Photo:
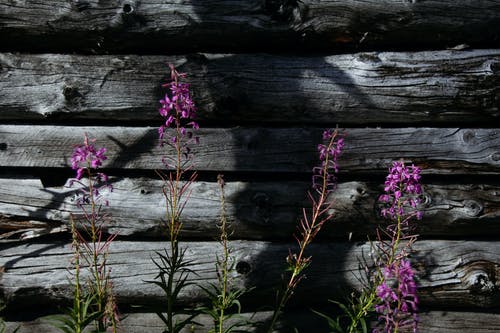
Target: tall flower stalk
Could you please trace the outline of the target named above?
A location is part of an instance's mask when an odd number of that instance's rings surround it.
[[[73,306],[69,312],[69,316],[56,318],[59,324],[57,326],[64,332],[80,333],[88,326],[94,322],[94,332],[118,331],[118,319],[117,310],[110,279],[110,270],[107,265],[109,247],[116,235],[105,236],[108,217],[102,210],[103,205],[109,205],[103,197],[103,192],[112,190],[112,186],[107,184],[108,177],[104,173],[96,171],[105,159],[106,148],[96,148],[93,140],[89,140],[85,133],[84,143],[75,147],[71,159],[72,167],[76,172],[76,178],[70,182],[70,186],[76,183],[80,185],[76,202],[81,211],[81,216],[77,217],[71,214],[71,219],[74,277],[74,295]],[[82,282],[82,274],[85,270],[85,280]]]
[[[408,258],[411,252],[411,246],[416,240],[415,227],[412,222],[413,218],[421,219],[422,213],[417,209],[421,201],[420,168],[413,166],[406,166],[403,161],[393,162],[384,185],[384,194],[380,196],[378,201],[383,207],[381,211],[382,215],[391,221],[387,226],[377,228],[377,242],[372,244],[375,269],[375,273],[360,293],[353,293],[346,304],[339,302],[331,301],[339,306],[343,313],[335,319],[319,312],[315,312],[325,318],[333,332],[352,333],[359,332],[368,333],[368,323],[375,315],[378,320],[378,324],[373,331],[374,333],[383,332],[397,333],[400,329],[411,327],[416,333],[418,321],[417,310],[418,303],[417,288],[414,276],[414,271]]]
[[[164,163],[167,168],[173,168],[175,172],[170,172],[167,177],[162,176],[165,185],[163,191],[167,205],[166,215],[167,223],[171,244],[173,249],[182,228],[180,217],[189,197],[189,188],[196,178],[196,173],[193,172],[187,182],[181,183],[185,175],[191,168],[191,145],[198,142],[198,137],[195,137],[192,130],[196,130],[200,127],[195,120],[196,116],[196,108],[190,94],[189,84],[181,82],[186,77],[186,73],[180,73],[175,69],[173,65],[169,65],[171,72],[171,82],[164,84],[163,87],[168,87],[170,92],[165,94],[164,98],[160,100],[161,106],[159,110],[160,115],[165,119],[165,123],[159,127],[159,136],[161,145],[167,144],[174,149],[174,157],[164,158]],[[168,129],[173,129],[173,133],[170,137],[171,132],[167,132]]]
[[[344,137],[336,130],[326,130],[323,134],[323,140],[327,143],[318,145],[319,158],[321,162],[319,166],[313,168],[312,191],[308,191],[308,197],[312,205],[312,210],[303,209],[303,214],[298,227],[298,232],[295,236],[298,246],[298,252],[294,253],[290,252],[286,259],[288,276],[284,282],[284,286],[277,294],[276,305],[268,329],[268,333],[272,332],[286,304],[296,289],[298,285],[304,276],[304,271],[309,265],[311,261],[311,257],[306,255],[306,248],[310,245],[325,223],[333,217],[329,212],[332,206],[330,195],[335,189],[336,185],[336,179],[335,174],[338,173],[338,167],[337,160],[341,153],[344,146]]]
[[[175,319],[175,315],[190,313],[185,309],[176,310],[175,306],[181,290],[191,284],[187,280],[189,274],[193,273],[189,267],[191,262],[184,259],[185,250],[179,248],[178,240],[182,227],[181,215],[188,201],[191,191],[190,187],[197,177],[197,173],[192,171],[191,158],[192,160],[191,145],[198,142],[198,138],[192,133],[199,128],[198,123],[194,120],[196,116],[196,108],[190,94],[189,84],[182,82],[187,75],[179,72],[170,64],[170,81],[162,86],[169,90],[160,101],[161,106],[159,110],[160,115],[165,119],[158,131],[161,145],[166,145],[172,148],[174,152],[173,156],[166,157],[163,161],[166,168],[172,170],[168,173],[158,172],[164,183],[163,189],[166,205],[166,225],[169,238],[169,250],[165,250],[163,254],[157,251],[158,259],[153,260],[159,271],[154,281],[149,281],[159,286],[166,294],[166,307],[164,313],[157,313],[166,326],[164,332],[169,333],[178,332],[184,327],[192,322],[193,314],[189,314],[186,319],[179,321]]]
[[[229,333],[247,323],[240,315],[241,310],[240,297],[249,291],[247,288],[236,288],[233,284],[231,275],[235,270],[235,264],[234,259],[231,255],[232,250],[229,243],[230,230],[226,216],[226,202],[224,189],[225,183],[222,175],[218,174],[218,183],[220,191],[220,222],[218,226],[220,231],[220,237],[219,242],[222,248],[222,257],[217,256],[216,267],[217,283],[212,284],[208,287],[200,287],[205,291],[211,302],[210,306],[202,308],[202,312],[209,315],[213,321],[213,328],[208,331],[210,333]],[[227,323],[230,319],[234,319],[231,323]]]
[[[420,183],[420,168],[413,166],[406,166],[403,161],[394,162],[385,181],[384,193],[378,200],[385,206],[382,210],[382,215],[392,222],[384,229],[379,229],[377,233],[378,242],[377,246],[380,256],[376,264],[379,268],[377,274],[376,293],[378,300],[374,310],[378,313],[378,319],[383,332],[392,332],[396,333],[401,329],[410,326],[416,333],[418,322],[418,300],[416,283],[414,277],[415,273],[408,258],[410,254],[412,244],[416,241],[415,226],[411,222],[413,218],[421,219],[422,213],[418,209],[421,199],[422,189]],[[374,331],[379,332],[380,328]]]

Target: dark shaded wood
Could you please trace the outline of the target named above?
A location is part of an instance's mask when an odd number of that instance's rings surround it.
[[[426,173],[449,174],[492,174],[500,172],[500,133],[498,129],[420,128],[351,128],[344,130],[347,134],[345,152],[339,160],[341,171],[350,173],[385,172],[393,160],[404,159],[409,163],[414,163],[422,167]],[[113,127],[0,125],[0,167],[39,167],[68,168],[73,145],[83,142],[84,132],[96,140],[96,146],[106,146],[108,159],[104,162],[103,167],[121,169],[163,169],[163,156],[173,156],[173,148],[158,146],[157,129],[146,127]],[[192,161],[196,170],[211,171],[268,172],[276,173],[287,172],[309,172],[317,162],[316,145],[321,142],[322,129],[310,128],[213,128],[199,130],[200,144],[193,147],[194,157]]]
[[[327,325],[309,310],[291,310],[283,314],[282,318],[277,323],[274,332],[289,332],[294,326],[301,332],[307,332],[308,329],[313,329],[317,332],[326,332]],[[163,323],[155,313],[125,313],[123,319],[120,323],[120,332],[131,333],[141,333],[145,332],[158,333],[164,332],[165,327]],[[44,333],[55,332],[54,328],[48,322],[50,317],[41,317],[31,321],[16,322],[12,321],[7,323],[8,332],[19,326],[18,333],[35,332]],[[239,327],[241,332],[248,332],[263,333],[258,327],[263,327],[271,320],[272,312],[268,311],[261,311],[254,313],[241,313],[239,324],[246,320],[248,324]],[[213,329],[213,322],[211,318],[205,315],[200,315],[195,318],[198,325],[190,326],[180,331],[180,333],[206,333],[209,329]],[[226,320],[228,326],[236,322],[234,319]],[[184,316],[175,317],[180,320]],[[90,333],[90,329],[84,332]]]
[[[117,121],[161,123],[162,119],[157,111],[162,93],[160,85],[169,77],[166,64],[170,62],[189,74],[195,100],[199,109],[199,118],[202,122],[222,124],[265,123],[280,124],[350,124],[421,123],[430,124],[463,123],[470,127],[472,123],[491,125],[499,120],[500,82],[500,50],[475,50],[471,51],[440,51],[409,53],[364,53],[319,57],[281,56],[246,54],[233,55],[159,56],[103,56],[0,54],[0,120],[90,120],[114,125]]]
[[[496,313],[461,312],[455,311],[428,311],[419,313],[419,331],[429,333],[455,333],[459,331],[479,333],[488,333],[495,332],[500,330],[500,316]],[[163,328],[162,323],[156,314],[148,313],[130,313],[125,316],[121,323],[123,332],[130,333],[141,333],[145,332],[156,333],[161,333]],[[330,332],[322,326],[323,320],[310,311],[306,310],[299,312],[300,311],[289,310],[284,313],[284,317],[277,327],[283,327],[288,324],[297,327],[300,332],[309,332],[312,328],[316,333]],[[34,332],[43,333],[56,332],[51,326],[44,322],[43,318],[27,322],[8,322],[7,325],[9,332],[16,327],[20,326],[19,333],[30,333]],[[271,319],[272,312],[258,312],[256,313],[242,313],[242,316],[255,322],[264,322]],[[203,326],[195,326],[193,330],[185,330],[181,333],[190,333],[194,332],[199,333],[207,332],[211,324],[209,318],[205,317],[197,317],[197,321]],[[245,327],[245,332],[257,332],[257,329],[250,327]],[[276,332],[288,333],[290,328],[277,329]]]
[[[150,0],[136,1],[87,1],[69,2],[61,0],[53,1],[49,5],[32,0],[21,2],[5,2],[0,5],[1,22],[0,43],[3,49],[36,51],[55,50],[94,52],[177,52],[199,50],[250,50],[254,51],[315,50],[398,47],[414,48],[419,47],[448,47],[463,43],[475,45],[498,45],[500,14],[500,2],[492,1],[443,0],[403,2],[373,0],[327,1],[218,1],[209,3],[203,0],[181,1],[161,3]]]
[[[472,307],[485,309],[500,306],[499,292],[500,256],[497,242],[477,241],[448,241],[434,240],[416,242],[412,259],[418,275],[419,293],[422,306],[454,308]],[[48,242],[3,246],[0,252],[0,265],[4,269],[0,281],[2,293],[11,312],[18,307],[63,305],[72,294],[68,270],[71,252],[69,243]],[[294,296],[294,302],[301,305],[312,304],[347,293],[351,287],[359,289],[364,274],[363,261],[369,264],[371,248],[369,243],[317,243],[310,246],[308,253],[313,256],[313,262],[307,272],[307,278]],[[167,242],[133,242],[115,241],[111,246],[108,265],[112,272],[112,280],[118,302],[122,304],[139,304],[156,307],[161,301],[161,290],[143,281],[154,279],[156,271],[151,259],[155,251],[160,251],[167,246]],[[234,283],[239,286],[256,287],[244,300],[244,305],[261,307],[273,302],[275,288],[279,282],[290,244],[251,241],[235,241],[231,243],[233,250],[232,254],[239,273],[234,275]],[[189,276],[190,281],[203,284],[215,282],[214,261],[221,246],[214,242],[189,242],[180,245],[187,247],[186,258],[194,261],[192,268],[198,274]],[[202,301],[205,297],[199,287],[192,285],[180,294],[180,302],[191,302]]]
[[[310,184],[305,182],[227,182],[225,187],[227,218],[233,229],[232,239],[291,239],[302,208],[310,206],[305,196]],[[75,204],[77,187],[44,187],[38,178],[25,179],[12,177],[0,179],[0,238],[5,241],[38,237],[52,233],[67,232],[71,213],[78,217],[79,211]],[[460,236],[464,237],[500,235],[499,217],[500,213],[500,187],[489,185],[446,185],[424,184],[424,219],[418,222],[418,232],[423,236]],[[161,181],[149,179],[122,179],[112,178],[113,192],[104,195],[111,205],[104,210],[112,215],[109,232],[125,236],[144,237],[165,237],[165,229],[160,222],[165,220],[165,207]],[[334,219],[322,230],[321,237],[346,239],[350,236],[357,239],[366,239],[367,234],[373,235],[377,223],[384,223],[379,217],[376,201],[383,190],[379,184],[360,182],[339,183],[332,198]],[[183,237],[193,239],[216,240],[219,230],[216,226],[219,220],[218,184],[211,182],[197,182],[192,185],[192,194],[183,214]]]

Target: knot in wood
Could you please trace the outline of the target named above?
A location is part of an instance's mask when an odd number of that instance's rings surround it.
[[[422,201],[422,203],[424,207],[430,207],[433,202],[433,200],[432,196],[428,193],[426,193],[425,192],[421,195]]]
[[[374,52],[366,52],[362,53],[359,53],[356,57],[359,62],[368,63],[372,64],[373,63],[379,63],[383,60],[381,60],[378,53]]]
[[[499,161],[500,161],[500,153],[496,152],[498,153],[494,153],[491,155],[491,159],[496,162]]]
[[[487,67],[489,70],[491,74],[496,75],[500,73],[500,63],[493,61],[491,61],[487,63]]]
[[[470,130],[466,131],[465,131],[463,135],[463,139],[464,143],[473,144],[475,143],[475,138],[476,136],[474,132]]]
[[[278,21],[287,22],[298,20],[299,22],[301,19],[301,13],[300,0],[265,0],[264,5],[265,11],[274,19]]]
[[[128,3],[125,3],[122,8],[123,14],[128,15],[133,13],[134,12],[134,8],[132,4]]]
[[[359,197],[366,197],[368,196],[366,184],[361,184],[361,183],[357,185],[355,189],[356,192]]]
[[[272,207],[271,198],[265,193],[257,193],[252,197],[252,201],[256,208],[256,212],[257,216],[263,225],[264,224],[268,224],[272,213]]]
[[[65,98],[65,100],[69,102],[73,101],[78,98],[82,96],[76,87],[66,86],[63,89],[63,94]]]
[[[476,294],[490,294],[494,292],[496,288],[495,284],[487,273],[483,271],[475,271],[471,273],[468,281],[470,286],[470,292]]]
[[[467,211],[466,210],[467,215],[471,216],[472,217],[476,217],[482,214],[483,210],[483,206],[479,203],[473,200],[465,200],[464,203],[464,207],[465,207]]]

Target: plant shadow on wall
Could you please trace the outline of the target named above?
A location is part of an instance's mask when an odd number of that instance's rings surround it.
[[[339,68],[329,58],[267,55],[237,54],[233,55],[192,55],[179,70],[194,78],[193,90],[200,106],[199,115],[203,118],[212,119],[214,126],[245,125],[250,127],[232,130],[231,146],[236,146],[238,153],[227,157],[233,161],[234,175],[228,174],[228,181],[238,179],[238,173],[243,173],[249,182],[247,187],[226,200],[235,207],[232,239],[242,239],[245,250],[237,252],[235,267],[241,283],[247,288],[255,288],[242,299],[242,311],[271,310],[276,306],[276,291],[283,283],[282,275],[287,268],[289,255],[289,244],[292,252],[298,250],[294,243],[302,207],[309,206],[307,192],[312,185],[306,181],[312,174],[313,167],[319,164],[317,145],[323,141],[321,135],[323,128],[313,128],[323,123],[335,126],[337,116],[332,112],[326,115],[325,109],[332,109],[335,101],[327,100],[322,91],[337,91],[341,94],[348,95],[351,102],[368,109],[375,106],[370,97],[357,87],[355,80]],[[320,331],[326,330],[325,322],[314,314],[304,321],[301,315],[318,305],[323,310],[329,298],[336,299],[349,294],[349,287],[361,285],[355,274],[342,273],[347,270],[358,271],[358,259],[362,260],[368,247],[358,251],[351,249],[358,247],[355,243],[339,243],[312,244],[306,253],[312,257],[310,265],[305,271],[306,278],[298,286],[290,300],[291,316],[285,308],[282,324],[287,331],[294,327],[304,332],[311,329],[311,318]],[[264,1],[260,10],[263,15],[269,15],[280,25],[289,27],[292,32],[293,19],[300,19],[299,1]],[[191,1],[201,21],[210,21],[210,17],[204,18],[206,1]],[[261,239],[272,241],[252,246],[252,240]],[[273,319],[269,318],[262,326],[263,333]],[[282,125],[302,127],[286,130]],[[334,228],[335,220],[335,216],[328,223]],[[353,258],[352,252],[361,258]],[[270,125],[275,128],[261,128]]]

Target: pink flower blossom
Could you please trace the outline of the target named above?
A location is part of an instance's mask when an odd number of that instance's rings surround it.
[[[418,308],[418,302],[417,289],[414,277],[414,271],[409,260],[403,259],[389,266],[384,268],[384,282],[377,287],[376,294],[381,299],[381,303],[377,304],[375,309],[379,316],[379,321],[384,323],[384,332],[393,332],[396,327],[400,328],[412,325],[416,328],[417,319],[416,315]]]
[[[174,128],[178,129],[181,136],[184,136],[190,132],[186,128],[198,129],[199,127],[197,123],[194,119],[196,118],[196,107],[191,97],[190,88],[190,84],[179,82],[187,76],[183,73],[178,73],[172,65],[170,65],[172,81],[161,86],[168,87],[170,91],[165,94],[164,98],[159,101],[161,105],[159,112],[165,119],[165,123],[159,129],[159,134],[160,140],[163,140],[165,130],[168,128]]]
[[[102,189],[105,188],[112,192],[112,186],[107,184],[108,176],[101,172],[93,173],[92,170],[98,169],[107,158],[105,154],[107,150],[104,148],[96,148],[94,144],[95,139],[89,140],[87,134],[84,135],[84,143],[75,146],[71,159],[72,170],[76,170],[76,182],[82,185],[84,187],[79,191],[81,195],[80,195],[77,202],[79,206],[86,204],[91,200],[97,202],[100,198]],[[89,179],[87,184],[82,183],[80,181],[86,174]],[[71,187],[75,181],[70,181],[70,185]]]
[[[335,174],[338,173],[338,158],[342,152],[344,147],[344,139],[337,131],[331,130],[325,130],[323,133],[323,139],[330,145],[320,144],[317,146],[320,162],[320,166],[314,167],[313,170],[313,177],[312,181],[313,187],[317,192],[322,192],[323,182],[326,178],[327,193],[333,191],[335,182]],[[323,177],[324,170],[327,170],[327,174]],[[334,141],[331,139],[337,136]]]
[[[83,176],[84,170],[88,168],[96,169],[101,166],[103,161],[107,159],[105,155],[106,151],[106,148],[97,149],[93,143],[96,140],[89,140],[85,133],[84,143],[79,145],[75,146],[71,159],[72,169],[76,171],[76,178],[80,180]]]
[[[406,214],[409,208],[413,209],[413,215],[420,219],[422,215],[416,209],[421,202],[420,195],[422,193],[422,189],[420,183],[421,176],[420,175],[421,169],[415,165],[406,166],[403,161],[393,162],[393,166],[389,169],[389,173],[384,184],[384,191],[387,192],[379,197],[379,202],[387,204],[381,211],[381,214],[385,217],[395,219]]]

